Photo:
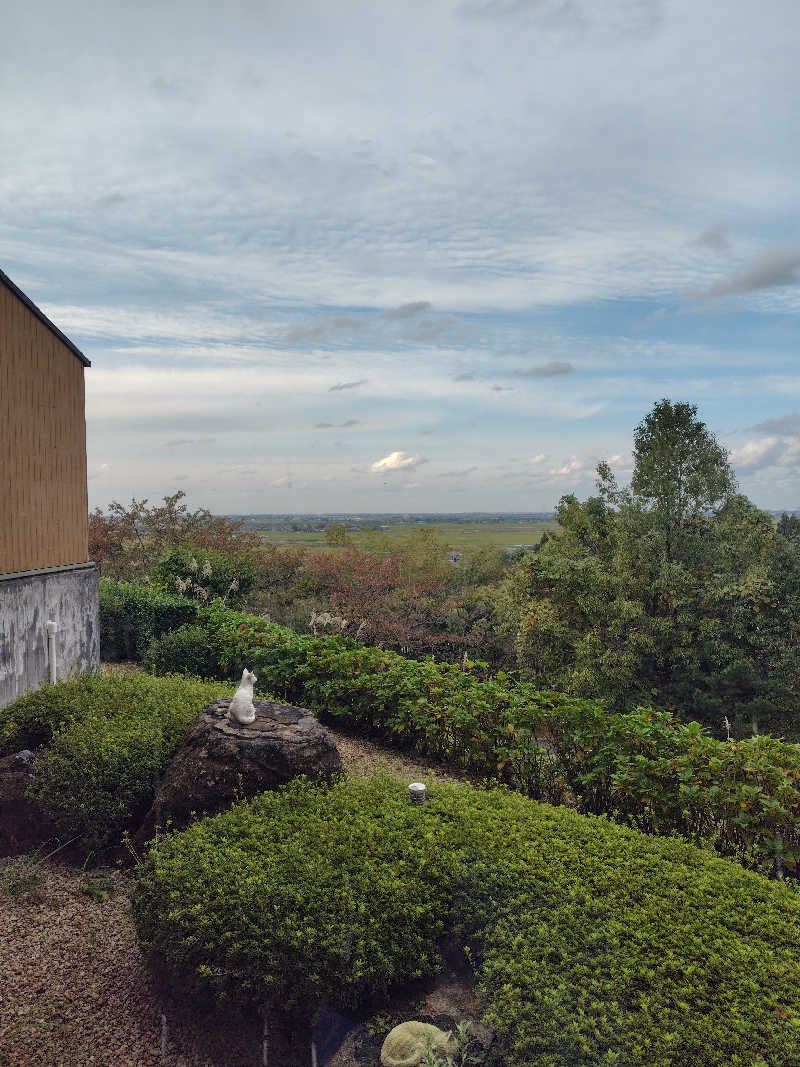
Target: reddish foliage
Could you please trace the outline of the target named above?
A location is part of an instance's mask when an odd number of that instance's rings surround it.
[[[191,513],[181,501],[185,495],[182,490],[164,498],[163,506],[148,506],[147,498],[140,501],[133,499],[127,508],[114,500],[105,516],[98,507],[89,517],[89,556],[103,571],[127,578],[140,577],[161,554],[181,544],[192,544],[201,549],[216,549],[232,554],[242,553],[252,555],[261,544],[258,533],[247,530],[243,521],[213,515],[204,507]]]
[[[361,640],[412,654],[455,651],[465,645],[465,639],[446,632],[447,578],[439,568],[410,567],[402,552],[381,559],[351,546],[342,552],[310,554],[306,559],[304,569],[306,580],[331,610],[347,618],[349,625],[346,632],[353,635],[361,625]]]

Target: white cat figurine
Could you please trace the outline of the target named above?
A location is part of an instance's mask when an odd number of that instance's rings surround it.
[[[253,685],[258,679],[252,672],[245,668],[243,672],[240,684],[230,704],[228,715],[234,722],[245,725],[252,723],[256,717],[255,709],[253,703]]]

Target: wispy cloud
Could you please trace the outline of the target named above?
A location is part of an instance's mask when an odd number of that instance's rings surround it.
[[[720,281],[704,291],[700,295],[707,298],[749,293],[777,287],[800,285],[800,248],[791,246],[781,246],[766,250],[742,270]]]
[[[334,423],[326,421],[323,421],[316,423],[314,428],[318,429],[345,428],[351,428],[359,424],[359,420],[353,419],[349,419],[339,423]]]
[[[354,389],[366,384],[367,384],[368,379],[360,379],[353,381],[338,383],[330,387],[329,386],[329,391],[334,392]]]
[[[400,320],[418,317],[419,315],[432,310],[432,304],[427,301],[416,301],[407,303],[394,308],[386,309],[381,313],[384,318],[392,320]]]
[[[535,378],[547,378],[572,374],[576,370],[571,363],[562,361],[550,361],[544,364],[512,372],[515,376]]]
[[[204,438],[175,438],[164,442],[164,447],[168,447],[173,448],[187,446],[198,446],[212,444],[216,441],[216,437],[206,437]]]
[[[464,477],[474,473],[479,470],[478,465],[471,466],[459,469],[455,469],[442,472],[436,475],[437,478],[442,479],[450,479]]]
[[[765,420],[753,426],[753,430],[761,433],[791,436],[800,436],[800,412],[792,412],[787,414]]]
[[[732,247],[729,232],[729,226],[725,223],[718,223],[709,227],[700,234],[692,243],[696,246],[703,247],[707,247],[720,254],[725,254],[730,252]]]

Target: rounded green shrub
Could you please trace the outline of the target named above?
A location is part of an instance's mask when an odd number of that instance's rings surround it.
[[[108,661],[140,660],[151,641],[161,635],[193,620],[197,613],[197,606],[192,600],[142,585],[102,577],[99,582],[100,629],[101,658]]]
[[[221,670],[218,657],[215,650],[212,635],[201,625],[194,624],[184,626],[162,635],[150,643],[143,658],[143,667],[159,675],[176,672],[185,673],[204,678],[215,678],[220,676]]]
[[[13,748],[50,744],[37,758],[29,793],[52,819],[64,839],[79,838],[83,847],[92,848],[109,844],[125,829],[131,827],[152,801],[156,780],[204,706],[218,697],[231,695],[231,685],[207,683],[189,677],[154,677],[140,673],[123,676],[88,676],[48,687],[11,704],[3,711],[3,733],[13,736]]]
[[[627,1067],[687,1067],[800,1063],[800,969],[795,948],[800,940],[800,899],[794,892],[680,841],[652,838],[606,820],[536,803],[518,795],[455,784],[431,786],[425,806],[408,804],[405,784],[381,779],[339,782],[326,792],[298,782],[157,841],[141,870],[134,896],[134,918],[144,951],[183,980],[189,978],[256,1005],[313,1013],[321,999],[346,1005],[383,994],[392,982],[432,972],[438,964],[437,941],[446,933],[470,945],[481,976],[486,1020],[496,1031],[501,1061],[509,1067],[596,1065]]]

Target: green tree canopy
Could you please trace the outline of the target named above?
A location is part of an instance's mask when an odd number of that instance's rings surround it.
[[[765,724],[778,732],[792,731],[800,679],[794,650],[800,626],[800,543],[776,532],[771,517],[736,492],[736,480],[725,451],[697,415],[695,405],[660,400],[634,431],[633,471],[629,487],[620,488],[608,463],[598,465],[598,495],[581,502],[573,494],[562,498],[555,513],[562,531],[516,569],[510,600],[520,672],[543,687],[560,688],[579,696],[602,696],[616,709],[650,703],[719,726],[725,715],[741,729]]]

